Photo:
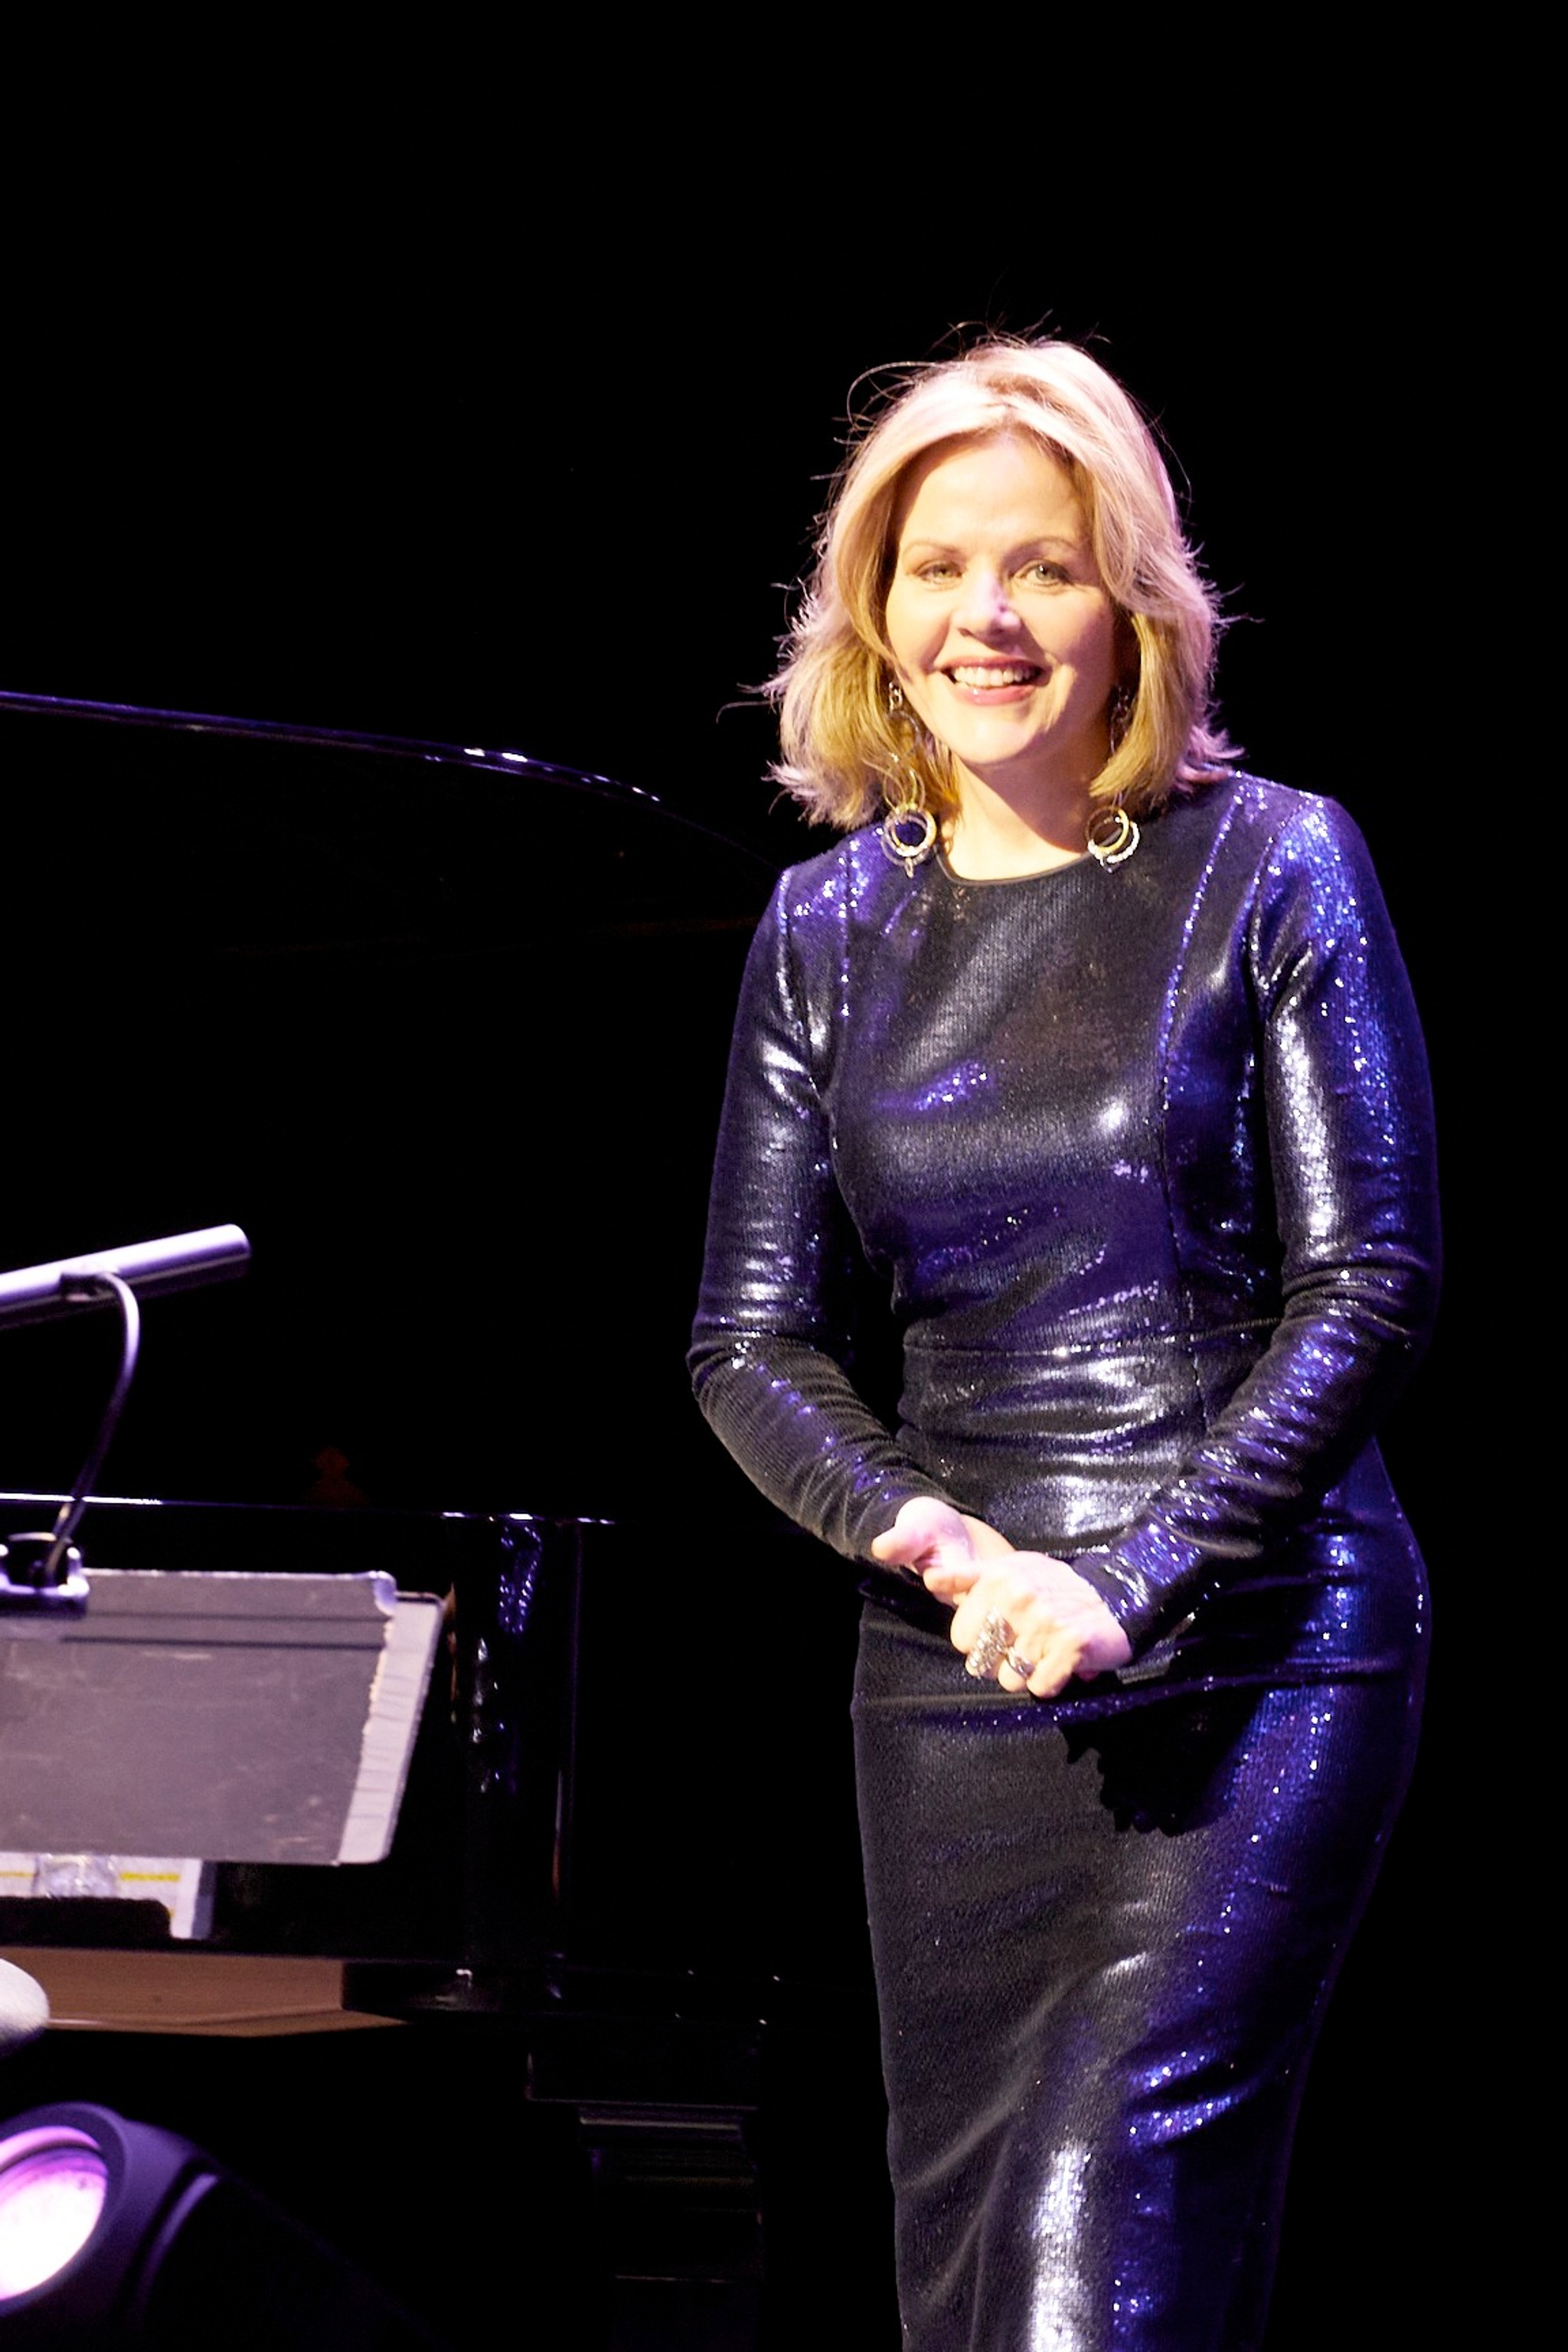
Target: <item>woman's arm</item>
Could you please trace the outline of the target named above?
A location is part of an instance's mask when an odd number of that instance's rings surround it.
[[[1436,1308],[1439,1260],[1432,1106],[1418,1020],[1381,892],[1358,830],[1332,802],[1308,802],[1268,848],[1258,873],[1242,976],[1257,1001],[1284,1307],[1268,1349],[1171,1481],[1149,1500],[1119,1541],[1076,1557],[1072,1565],[1100,1591],[1138,1647],[1161,1634],[1299,1526],[1366,1444],[1425,1347]]]
[[[851,1379],[853,1307],[859,1247],[833,1175],[828,1126],[821,1101],[806,1018],[795,983],[789,933],[790,876],[784,877],[753,942],[742,989],[714,1170],[702,1289],[689,1362],[700,1404],[717,1433],[754,1483],[794,1520],[847,1556],[862,1558],[913,1496],[945,1498],[866,1404]]]

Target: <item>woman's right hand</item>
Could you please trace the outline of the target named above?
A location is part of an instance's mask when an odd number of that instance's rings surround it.
[[[1013,1547],[1003,1535],[984,1522],[959,1512],[953,1506],[932,1497],[917,1496],[903,1504],[892,1527],[872,1542],[872,1557],[885,1564],[906,1567],[921,1577],[933,1596],[952,1605],[977,1580],[986,1560],[1012,1553]]]

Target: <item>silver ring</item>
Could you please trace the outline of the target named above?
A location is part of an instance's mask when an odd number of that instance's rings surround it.
[[[965,1659],[965,1672],[974,1679],[990,1679],[1012,1646],[1014,1638],[1013,1629],[1005,1616],[994,1612],[984,1621],[975,1643]]]
[[[1007,1666],[1022,1680],[1026,1683],[1036,1669],[1036,1662],[1024,1659],[1016,1650],[1010,1650],[1005,1661]]]

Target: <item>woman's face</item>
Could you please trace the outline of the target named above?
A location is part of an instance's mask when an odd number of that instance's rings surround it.
[[[896,555],[885,614],[886,634],[906,701],[956,762],[961,802],[965,782],[979,778],[1016,805],[1081,793],[1108,758],[1107,707],[1119,674],[1117,612],[1094,560],[1079,500],[1066,468],[1026,436],[1005,435],[940,448],[910,470],[895,519]]]

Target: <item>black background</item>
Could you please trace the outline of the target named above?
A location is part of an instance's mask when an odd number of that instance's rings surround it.
[[[374,1503],[614,1518],[624,1539],[604,1606],[630,1832],[621,1924],[632,1955],[863,1986],[843,1710],[854,1599],[826,1559],[783,1542],[689,1405],[681,1369],[730,1006],[767,871],[814,845],[769,803],[764,676],[834,465],[852,384],[949,348],[956,328],[1055,331],[1089,343],[1142,399],[1181,463],[1192,527],[1231,614],[1222,701],[1250,764],[1347,803],[1371,838],[1426,1015],[1438,1088],[1450,1233],[1450,1302],[1439,1346],[1388,1433],[1442,1623],[1468,1561],[1453,1475],[1472,1444],[1465,1373],[1487,1342],[1479,1263],[1489,1107],[1455,916],[1476,886],[1463,827],[1510,711],[1478,611],[1478,449],[1489,429],[1461,386],[1499,235],[1440,170],[1441,126],[1392,130],[1390,95],[1346,79],[1310,138],[1240,138],[1218,96],[1203,137],[1163,113],[1119,121],[1109,92],[1002,124],[976,93],[893,105],[874,76],[845,121],[846,90],[806,82],[797,107],[751,81],[721,104],[617,55],[611,86],[544,75],[495,102],[492,59],[381,75],[263,61],[266,93],[237,111],[232,78],[191,109],[144,91],[59,115],[52,163],[19,215],[3,415],[11,477],[0,562],[0,686],[522,751],[620,780],[742,845],[696,845],[676,824],[447,770],[237,751],[0,717],[13,947],[3,1264],[234,1219],[256,1247],[247,1283],[149,1309],[138,1389],[104,1483],[121,1491],[304,1500],[327,1444]],[[1454,2128],[1455,2084],[1479,2074],[1451,1891],[1480,1874],[1466,1785],[1462,1664],[1441,1651],[1423,1769],[1308,2103],[1280,2324],[1373,2342],[1422,2293],[1412,2251],[1452,2210],[1440,2129]],[[0,1484],[45,1487],[68,1478],[107,1375],[108,1336],[88,1325],[2,1335],[7,1412]],[[236,2161],[258,2156],[262,2111],[231,2124]],[[1461,2137],[1488,2128],[1486,2095],[1458,2099]]]

